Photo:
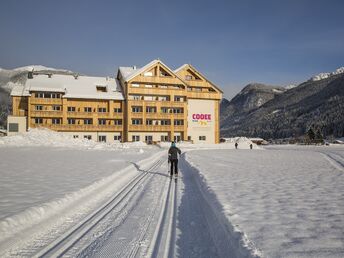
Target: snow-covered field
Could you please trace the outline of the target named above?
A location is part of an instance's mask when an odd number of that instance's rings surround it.
[[[260,148],[255,145],[250,149],[251,142],[245,138],[234,138],[227,143],[218,145],[178,143],[183,153],[180,164],[180,175],[177,183],[169,179],[166,158],[168,143],[157,146],[148,146],[142,143],[124,144],[119,143],[107,144],[75,139],[47,130],[33,130],[26,134],[0,138],[0,257],[31,256],[35,255],[56,256],[63,254],[69,257],[101,257],[105,256],[128,257],[336,257],[343,257],[344,249],[344,147],[276,146]],[[235,141],[239,143],[237,151],[234,146]]]
[[[241,232],[244,242],[263,257],[343,257],[344,251],[344,147],[274,146],[263,150],[200,150],[187,153],[187,159],[202,178],[208,195],[213,196],[214,204],[218,200],[220,204],[212,206],[226,216],[237,232]]]

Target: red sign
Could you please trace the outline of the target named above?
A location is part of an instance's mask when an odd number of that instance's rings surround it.
[[[211,121],[211,114],[192,114],[192,119],[195,120],[204,120]]]

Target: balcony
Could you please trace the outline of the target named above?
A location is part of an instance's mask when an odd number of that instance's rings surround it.
[[[158,112],[160,113],[145,113],[146,118],[151,119],[183,119],[185,118],[184,113],[164,113]]]
[[[129,131],[148,131],[155,132],[160,131],[167,132],[171,130],[171,126],[169,125],[129,125]]]
[[[33,127],[43,127],[56,131],[95,131],[102,132],[107,131],[105,132],[112,131],[122,131],[124,126],[120,125],[87,125],[67,124],[69,125],[61,124],[44,124],[42,125],[36,125],[38,126],[33,125]]]
[[[30,104],[43,104],[58,105],[62,105],[62,99],[46,98],[30,98]]]
[[[35,111],[31,111],[30,114],[31,117],[50,117],[48,118],[54,117],[59,118],[57,117],[62,117],[63,115],[62,111],[47,111],[33,110]]]

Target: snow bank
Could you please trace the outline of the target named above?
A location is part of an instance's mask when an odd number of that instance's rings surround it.
[[[96,142],[91,140],[74,138],[70,135],[58,132],[53,131],[45,128],[37,128],[31,129],[25,133],[13,136],[9,136],[0,138],[0,146],[44,146],[63,147],[81,149],[113,150],[116,149],[141,148],[151,147],[142,142],[124,143],[110,143]]]

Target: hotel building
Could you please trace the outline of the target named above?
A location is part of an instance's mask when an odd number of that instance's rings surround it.
[[[134,67],[119,67],[116,78],[74,75],[51,74],[36,72],[29,72],[25,85],[16,87],[11,91],[12,103],[12,115],[8,117],[8,135],[14,134],[25,131],[29,128],[44,127],[55,131],[64,132],[72,135],[76,138],[84,138],[107,142],[120,141],[124,142],[141,141],[150,143],[164,141],[190,141],[196,143],[219,143],[219,103],[222,97],[222,91],[191,65],[186,64],[173,71],[159,60],[155,60],[140,68]]]

